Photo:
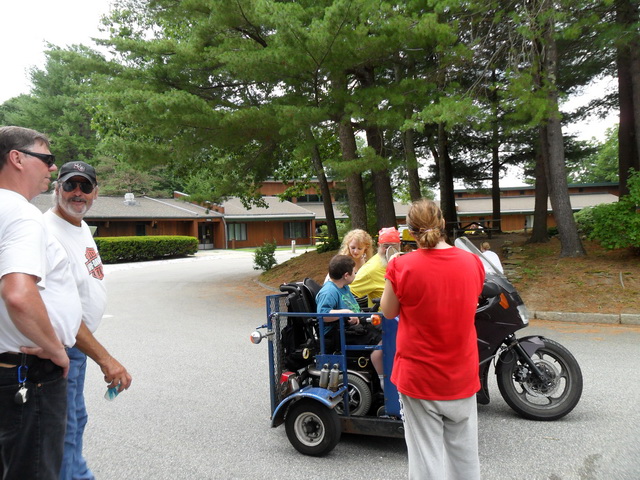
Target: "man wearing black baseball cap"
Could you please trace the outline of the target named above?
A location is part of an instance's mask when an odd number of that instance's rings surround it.
[[[64,182],[73,177],[83,177],[94,185],[97,185],[96,174],[94,167],[82,161],[73,161],[64,164],[59,170],[58,179],[58,183]]]
[[[62,244],[68,255],[73,276],[79,292],[82,305],[82,322],[76,338],[76,345],[67,351],[69,358],[67,427],[60,480],[76,478],[94,478],[82,454],[82,440],[87,418],[83,389],[85,380],[87,355],[100,366],[109,388],[117,388],[119,393],[131,385],[131,377],[127,371],[100,343],[93,335],[99,325],[106,307],[107,299],[103,265],[89,227],[83,219],[91,207],[98,194],[96,174],[94,167],[82,161],[73,161],[62,165],[54,191],[54,207],[44,214],[45,227]]]

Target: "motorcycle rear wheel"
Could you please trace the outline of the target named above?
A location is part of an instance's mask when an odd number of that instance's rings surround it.
[[[580,399],[583,387],[583,380],[581,370],[576,360],[568,350],[557,342],[544,338],[544,346],[540,348],[532,355],[532,359],[538,368],[549,376],[550,383],[546,385],[542,383],[513,350],[505,351],[500,358],[501,364],[496,372],[498,386],[502,396],[508,405],[515,411],[524,417],[532,420],[549,421],[559,419],[572,411]]]

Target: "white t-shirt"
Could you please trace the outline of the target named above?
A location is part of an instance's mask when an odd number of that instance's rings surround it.
[[[82,306],[82,320],[91,332],[95,332],[100,323],[106,307],[107,295],[102,261],[88,225],[82,220],[80,228],[68,222],[49,210],[44,215],[44,219],[46,230],[59,241],[65,249],[71,264],[71,270],[77,286]]]
[[[22,273],[35,276],[52,325],[58,337],[65,346],[75,345],[75,338],[81,322],[81,307],[77,289],[72,278],[68,259],[62,247],[53,237],[46,234],[41,212],[21,195],[16,192],[0,188],[0,278],[10,273]],[[18,330],[9,315],[4,302],[0,298],[0,352],[18,352],[21,346],[37,346]]]
[[[491,264],[492,265],[499,270],[499,273],[503,273],[503,268],[500,260],[497,254],[494,252],[490,250],[485,250],[487,251],[482,252],[482,254]]]

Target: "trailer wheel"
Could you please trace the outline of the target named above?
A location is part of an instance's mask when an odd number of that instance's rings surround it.
[[[336,412],[315,400],[303,399],[296,402],[289,408],[285,420],[285,427],[288,439],[294,448],[303,454],[313,456],[324,456],[332,450],[340,440],[341,430],[339,418]]]

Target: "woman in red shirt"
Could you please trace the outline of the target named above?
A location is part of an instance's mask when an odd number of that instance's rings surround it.
[[[480,478],[477,431],[477,412],[475,394],[479,390],[477,342],[474,317],[485,274],[481,260],[475,255],[447,244],[445,240],[445,221],[439,208],[433,201],[424,199],[413,203],[407,216],[407,224],[418,245],[417,250],[392,259],[387,267],[385,288],[381,303],[382,312],[386,318],[400,317],[397,338],[397,347],[391,380],[397,387],[400,393],[409,459],[409,478],[420,478],[474,480]]]

